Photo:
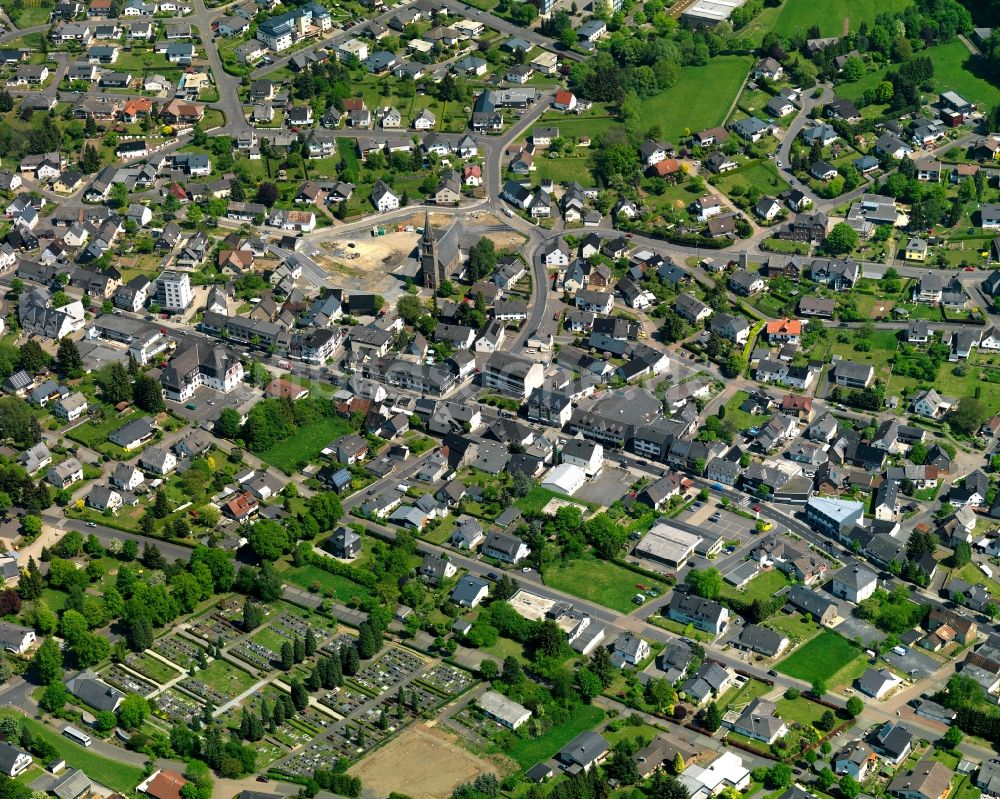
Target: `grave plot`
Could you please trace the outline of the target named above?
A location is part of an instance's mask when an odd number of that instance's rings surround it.
[[[204,649],[193,642],[175,635],[161,638],[155,641],[152,648],[156,653],[166,658],[186,671],[198,663],[201,653]]]
[[[440,663],[419,678],[419,682],[446,696],[457,696],[470,688],[475,684],[476,680],[469,672],[446,663]]]
[[[287,760],[278,770],[282,773],[292,777],[311,777],[316,768],[328,768],[337,760],[342,757],[355,757],[357,753],[356,747],[346,742],[344,738],[338,735],[331,735],[330,737],[319,739],[311,743],[303,750]]]
[[[194,621],[187,631],[215,647],[219,642],[224,647],[240,637],[243,633],[216,614]]]
[[[111,685],[127,693],[136,693],[147,697],[161,686],[142,678],[135,675],[116,664],[112,664],[102,676]]]
[[[131,653],[126,658],[125,662],[128,667],[161,686],[180,676],[180,672],[157,658],[146,653]]]
[[[194,718],[202,713],[203,706],[193,698],[171,688],[157,695],[151,699],[155,714],[174,723],[189,724]]]
[[[391,647],[377,656],[369,663],[363,666],[353,679],[364,688],[377,694],[382,694],[409,680],[427,665],[426,661],[413,653],[395,647]]]
[[[249,665],[263,672],[270,671],[280,662],[280,655],[271,649],[251,639],[240,643],[228,650],[232,655],[244,661]]]
[[[346,684],[337,688],[321,691],[319,697],[319,701],[333,710],[341,716],[350,716],[357,712],[362,705],[371,700],[371,697],[348,684]]]
[[[184,689],[217,706],[221,705],[235,698],[252,687],[256,680],[252,675],[223,660],[213,660],[206,669],[198,670],[194,675],[183,680],[180,684]]]

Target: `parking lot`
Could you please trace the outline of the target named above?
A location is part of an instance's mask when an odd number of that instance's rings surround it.
[[[722,535],[729,539],[738,540],[744,544],[753,534],[755,522],[732,513],[718,505],[718,503],[710,499],[699,508],[689,509],[678,517],[679,521],[704,529],[711,535]],[[717,521],[713,522],[711,518],[716,513],[720,514]]]
[[[911,679],[918,680],[928,676],[941,667],[940,663],[928,654],[915,647],[906,647],[906,655],[899,655],[891,651],[885,654],[884,658],[888,663],[901,672],[910,675]]]

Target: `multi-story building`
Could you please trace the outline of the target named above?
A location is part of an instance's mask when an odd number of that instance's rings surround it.
[[[193,300],[193,293],[191,288],[189,275],[186,273],[167,270],[158,277],[155,284],[156,290],[155,294],[157,303],[164,312],[178,312],[186,310]]]

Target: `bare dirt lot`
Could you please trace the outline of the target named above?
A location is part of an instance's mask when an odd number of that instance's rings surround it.
[[[399,278],[392,275],[409,262],[416,250],[420,236],[415,229],[424,225],[424,216],[421,212],[387,224],[385,236],[374,236],[366,229],[324,239],[319,245],[322,255],[316,257],[315,261],[326,270],[337,275],[348,289],[371,291],[385,294],[399,284]],[[490,231],[487,235],[499,250],[516,251],[522,247],[525,240],[523,236],[513,231]],[[475,211],[465,219],[466,228],[499,224],[495,215]],[[432,229],[440,236],[456,219],[453,215],[431,213],[430,220]]]
[[[479,758],[455,743],[455,736],[441,729],[418,724],[405,731],[398,737],[350,769],[350,773],[360,778],[364,787],[361,795],[366,799],[381,799],[394,791],[408,795],[415,799],[446,799],[458,785],[469,782],[482,773],[497,773],[499,769],[487,761]]]

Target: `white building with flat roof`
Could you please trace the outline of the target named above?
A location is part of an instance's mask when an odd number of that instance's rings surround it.
[[[477,701],[479,708],[489,717],[504,726],[513,730],[518,728],[531,717],[531,711],[520,704],[495,691],[490,690],[482,694]]]
[[[657,523],[635,547],[634,554],[661,562],[675,568],[681,567],[692,555],[697,547],[702,541],[701,536],[687,532],[661,521]]]
[[[682,19],[691,24],[703,26],[713,26],[728,19],[733,11],[744,4],[747,0],[699,0],[682,12]]]

